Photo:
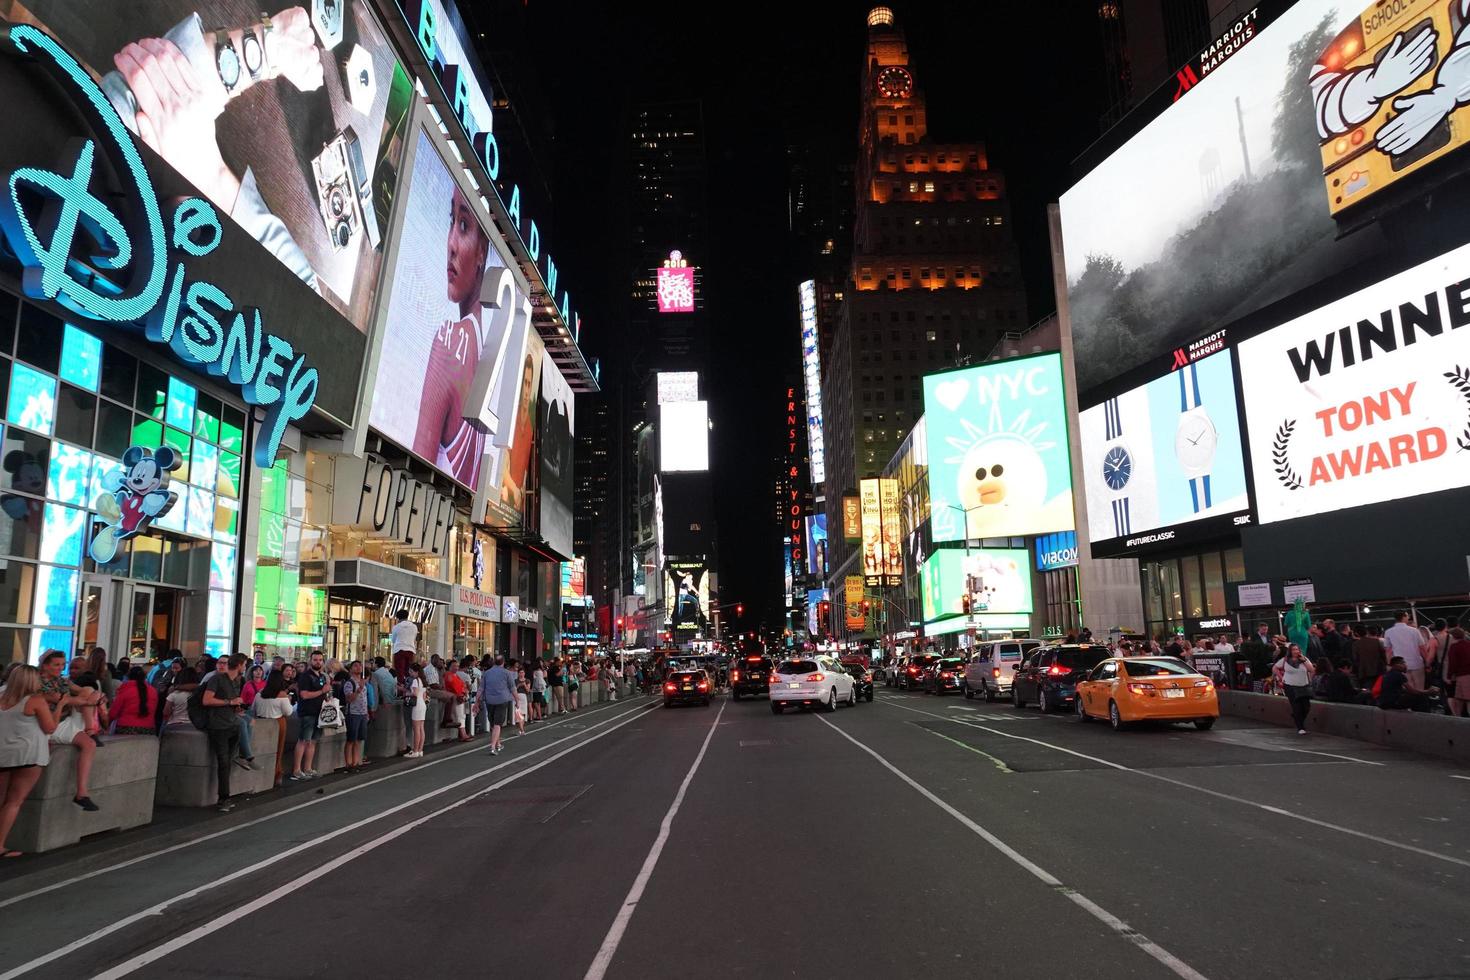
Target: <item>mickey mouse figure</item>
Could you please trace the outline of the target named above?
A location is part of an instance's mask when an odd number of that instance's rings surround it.
[[[102,494],[95,503],[99,521],[104,525],[95,534],[89,550],[94,562],[105,564],[113,560],[122,541],[145,532],[153,520],[168,512],[176,502],[179,495],[168,490],[171,472],[182,466],[182,460],[172,448],[161,447],[151,452],[143,447],[135,446],[128,449],[123,457],[124,472],[115,491]]]

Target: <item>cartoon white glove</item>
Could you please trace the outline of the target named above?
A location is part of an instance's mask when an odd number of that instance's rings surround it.
[[[1442,85],[1422,92],[1400,98],[1393,101],[1393,108],[1399,113],[1379,128],[1375,136],[1376,144],[1379,150],[1390,155],[1402,154],[1415,145],[1454,110],[1456,103],[1454,91]]]
[[[1431,68],[1436,60],[1437,31],[1431,28],[1422,31],[1406,44],[1403,33],[1395,36],[1384,56],[1371,70],[1369,81],[1369,90],[1374,101],[1382,101],[1401,91]]]

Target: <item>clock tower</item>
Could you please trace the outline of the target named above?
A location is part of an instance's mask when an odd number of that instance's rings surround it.
[[[889,7],[875,7],[867,14],[868,36],[866,65],[862,77],[863,132],[862,139],[865,156],[881,142],[888,141],[899,144],[913,144],[923,140],[927,132],[926,110],[924,100],[915,80],[905,37]]]

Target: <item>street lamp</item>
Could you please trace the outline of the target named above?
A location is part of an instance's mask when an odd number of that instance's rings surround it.
[[[980,504],[967,508],[954,504],[949,504],[947,508],[961,513],[963,518],[964,550],[967,566],[970,555],[970,540],[968,522],[968,516],[971,511],[977,510],[985,505]],[[970,594],[969,577],[967,572],[965,583],[966,593],[966,601],[964,605],[966,612],[966,632],[974,640],[973,627],[970,622],[970,614],[968,598]]]

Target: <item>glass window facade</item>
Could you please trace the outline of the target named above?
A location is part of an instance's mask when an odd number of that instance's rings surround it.
[[[1233,585],[1246,580],[1241,549],[1236,548],[1139,563],[1147,634],[1158,639],[1186,628],[1186,620],[1229,616],[1226,596],[1233,593]]]

